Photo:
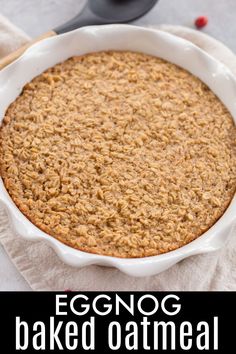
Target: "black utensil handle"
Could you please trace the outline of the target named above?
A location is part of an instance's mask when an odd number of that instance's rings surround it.
[[[80,13],[76,16],[64,24],[54,29],[54,31],[58,34],[66,33],[67,32],[84,26],[95,25],[100,25],[109,23],[107,20],[100,17],[95,14],[87,7],[85,7],[85,9]]]
[[[61,34],[66,32],[71,31],[83,26],[95,25],[99,25],[113,23],[128,23],[142,16],[150,10],[159,0],[112,0],[114,1],[108,0],[104,1],[90,0],[84,8],[81,13],[76,16],[64,24],[54,29],[57,34]],[[112,6],[103,7],[110,2]],[[137,1],[139,4],[138,9],[133,5],[137,5]],[[100,3],[101,9],[99,6]]]

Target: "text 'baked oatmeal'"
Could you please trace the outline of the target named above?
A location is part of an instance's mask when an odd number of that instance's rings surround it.
[[[130,52],[100,52],[72,58],[48,70],[25,86],[22,93],[8,108],[0,132],[1,148],[0,152],[1,176],[10,195],[21,211],[39,228],[70,246],[88,252],[120,257],[140,257],[156,255],[176,249],[192,241],[212,226],[224,212],[234,195],[236,183],[236,129],[230,113],[206,85],[186,71],[168,62],[145,54]]]

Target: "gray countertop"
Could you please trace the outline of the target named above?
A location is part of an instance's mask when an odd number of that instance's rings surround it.
[[[220,40],[236,52],[236,0],[160,0],[156,6],[146,15],[133,23],[141,25],[172,24],[193,27],[195,18],[201,15],[209,16],[209,24],[203,31]],[[4,0],[0,0],[0,5],[1,13],[10,19],[13,23],[21,28],[32,37],[39,35],[67,21],[78,12],[83,6],[86,0]],[[29,290],[29,287],[9,259],[2,247],[0,245],[0,290]]]

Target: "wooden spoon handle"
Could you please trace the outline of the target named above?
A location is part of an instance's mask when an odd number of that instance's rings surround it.
[[[23,54],[27,48],[28,48],[33,44],[38,42],[43,39],[53,36],[57,35],[57,33],[53,31],[50,31],[40,36],[26,44],[15,51],[6,56],[0,60],[0,70],[4,68],[6,66],[11,63]]]

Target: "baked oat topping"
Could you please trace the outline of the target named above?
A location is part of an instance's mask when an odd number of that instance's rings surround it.
[[[88,252],[120,257],[139,257],[156,255],[181,247],[199,236],[216,222],[224,212],[234,195],[236,183],[236,129],[230,113],[206,85],[186,71],[164,60],[140,53],[124,52],[100,52],[72,58],[48,70],[25,86],[22,93],[8,108],[0,132],[0,152],[1,174],[8,192],[21,211],[39,228],[70,246]]]

